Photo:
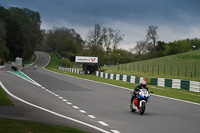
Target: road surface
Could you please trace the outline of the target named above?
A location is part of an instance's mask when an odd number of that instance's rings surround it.
[[[15,108],[19,111],[14,113],[10,106],[10,113],[12,118],[25,119],[51,124],[68,126],[90,132],[105,132],[105,131],[117,133],[142,133],[146,132],[151,133],[186,133],[190,132],[197,133],[200,131],[200,105],[193,104],[154,96],[151,97],[145,112],[141,117],[138,112],[134,113],[130,112],[129,108],[130,94],[130,90],[123,89],[121,88],[90,81],[56,73],[46,70],[43,67],[49,62],[49,56],[46,54],[41,52],[37,52],[38,58],[34,65],[24,69],[22,71],[36,82],[42,86],[37,86],[26,81],[13,74],[3,71],[0,72],[0,80],[9,91],[14,95],[30,103],[64,116],[72,118],[78,122],[64,118],[46,111],[33,107],[13,98],[12,99],[16,105]],[[6,115],[6,111],[1,111],[0,114]],[[32,68],[37,64],[37,69]],[[7,116],[9,116],[9,111],[7,111]],[[79,122],[85,123],[83,125]]]

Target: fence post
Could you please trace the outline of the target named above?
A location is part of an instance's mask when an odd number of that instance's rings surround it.
[[[171,77],[172,75],[172,65],[171,67]]]
[[[165,74],[165,64],[164,66],[164,76]]]
[[[196,64],[195,67],[194,77],[196,77]]]
[[[178,67],[178,78],[179,76],[179,65]]]
[[[144,72],[144,65],[142,65],[142,72]]]
[[[149,66],[149,65],[147,65],[147,72],[148,74]]]
[[[187,65],[185,68],[185,77],[187,77]]]
[[[139,63],[138,65],[138,73],[139,71]]]
[[[134,65],[134,72],[135,70],[135,63]]]
[[[129,73],[131,70],[131,65],[129,63]]]
[[[154,72],[154,64],[152,67],[152,75]]]
[[[158,75],[159,73],[159,64],[158,66]]]

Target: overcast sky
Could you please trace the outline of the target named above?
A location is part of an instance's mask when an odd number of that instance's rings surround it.
[[[41,27],[43,29],[51,29],[55,26],[60,27],[64,26],[70,29],[72,28],[76,30],[84,40],[89,30],[93,27],[94,23],[100,23],[104,26],[109,27],[120,30],[125,36],[123,41],[120,46],[121,48],[126,49],[132,48],[135,46],[136,42],[145,39],[147,29],[149,25],[154,25],[158,27],[159,40],[167,42],[183,39],[190,38],[200,38],[200,0],[0,0],[0,5],[1,5],[7,8],[13,6],[21,8],[25,7],[40,13],[42,22]]]

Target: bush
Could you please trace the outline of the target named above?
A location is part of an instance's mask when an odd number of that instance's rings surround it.
[[[62,66],[63,67],[68,67],[68,68],[72,67],[72,63],[66,58],[64,58],[61,60]]]

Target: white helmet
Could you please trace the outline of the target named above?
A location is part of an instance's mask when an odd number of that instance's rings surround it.
[[[143,79],[140,83],[140,84],[142,87],[146,87],[146,81],[144,80]]]

